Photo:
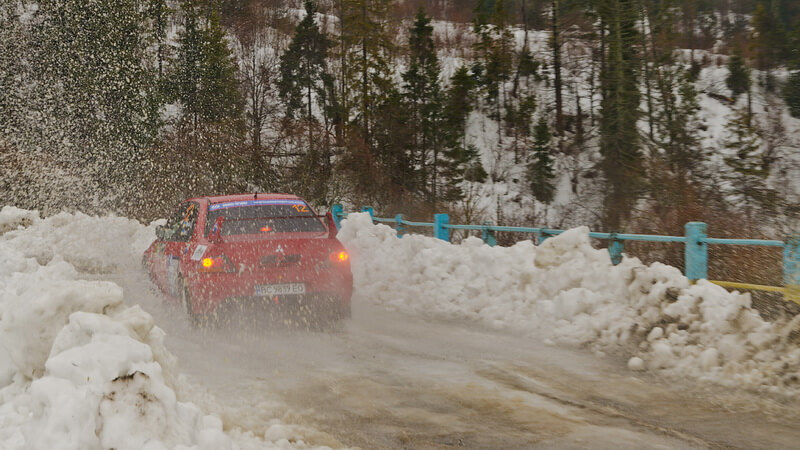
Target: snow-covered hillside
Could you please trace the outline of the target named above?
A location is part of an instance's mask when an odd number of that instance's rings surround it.
[[[599,131],[597,123],[601,114],[601,96],[592,59],[592,43],[579,38],[578,32],[564,43],[563,53],[569,55],[562,69],[564,114],[576,120],[582,117],[585,136],[580,148],[569,149],[573,131],[566,132],[566,152],[554,151],[556,196],[549,206],[534,200],[526,183],[525,165],[529,157],[516,162],[511,147],[520,144],[527,156],[532,145],[530,138],[519,144],[480,106],[470,114],[466,142],[479,149],[483,166],[490,175],[486,183],[473,183],[466,189],[469,194],[463,203],[483,214],[483,218],[511,223],[534,220],[537,226],[570,227],[595,224],[602,207],[602,194],[608,186],[596,177],[602,157],[599,150]],[[697,94],[698,109],[688,127],[698,138],[697,149],[703,156],[698,169],[711,174],[705,182],[716,186],[727,195],[732,187],[721,179],[733,171],[725,162],[726,157],[735,156],[736,151],[725,146],[734,139],[732,125],[737,112],[748,109],[748,95],[734,96],[726,84],[729,56],[718,49],[722,43],[709,50],[676,49],[675,66],[669,69],[689,71],[692,59],[701,67],[693,84]],[[796,204],[800,199],[800,118],[791,117],[779,89],[767,90],[761,82],[765,74],[753,68],[750,106],[753,116],[752,124],[758,135],[758,153],[771,162],[768,186],[776,191],[787,204]],[[458,42],[458,46],[439,50],[443,79],[448,79],[458,66],[475,64],[474,45],[475,37],[468,24],[436,22],[434,28],[438,39],[443,42]],[[536,117],[552,118],[555,100],[551,69],[546,68],[541,79],[531,84],[531,93],[537,101]],[[551,33],[547,31],[528,30],[527,46],[536,60],[546,65],[552,64]],[[644,154],[648,160],[664,151],[657,142],[651,141],[648,134],[647,112],[649,108],[642,88],[639,127]],[[513,28],[516,52],[525,48],[526,34],[522,29]],[[782,69],[771,73],[779,85],[787,79],[788,71]],[[735,207],[741,206],[741,201],[729,195],[728,201]],[[800,226],[797,217],[789,220],[787,228]],[[513,83],[508,81],[504,89],[512,91]],[[676,84],[673,94],[680,98],[681,94]]]
[[[530,343],[587,347],[599,355],[623,356],[629,369],[704,381],[735,389],[746,389],[795,398],[800,390],[800,345],[791,334],[798,322],[767,323],[751,308],[749,295],[733,293],[703,281],[691,286],[677,269],[660,264],[646,266],[631,258],[613,267],[605,250],[591,248],[585,228],[573,229],[536,247],[526,240],[508,248],[487,246],[472,237],[458,246],[414,234],[398,239],[389,227],[372,224],[367,214],[352,214],[345,220],[339,236],[351,252],[356,283],[356,302],[367,302],[439,321],[482,323],[506,332],[530,336]],[[137,270],[142,249],[154,238],[153,228],[122,217],[99,217],[62,213],[42,220],[37,213],[5,206],[0,213],[0,445],[4,448],[273,448],[306,447],[301,437],[275,419],[263,437],[222,425],[213,399],[197,397],[164,343],[164,333],[140,306],[123,303],[122,287],[100,279],[106,274]]]

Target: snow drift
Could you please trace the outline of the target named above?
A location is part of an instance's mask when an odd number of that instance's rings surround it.
[[[266,442],[239,430],[224,433],[222,420],[177,395],[188,386],[178,372],[175,359],[165,347],[163,330],[154,325],[152,317],[138,306],[126,306],[123,302],[123,289],[111,282],[95,280],[106,274],[138,265],[144,248],[154,239],[154,230],[135,221],[119,217],[93,217],[82,214],[61,213],[43,220],[36,212],[4,207],[0,212],[0,449],[166,449],[295,448],[282,436],[274,442]]]
[[[629,368],[709,380],[725,385],[791,395],[800,393],[800,347],[790,336],[798,322],[767,323],[751,308],[749,295],[733,293],[703,281],[692,286],[677,269],[661,264],[644,265],[632,257],[613,267],[605,250],[591,247],[586,229],[576,228],[535,247],[529,240],[510,247],[488,247],[475,237],[456,245],[414,234],[398,239],[390,227],[372,224],[367,214],[352,214],[344,221],[339,236],[351,253],[356,285],[356,302],[373,302],[393,309],[443,320],[465,320],[532,335],[532,345],[539,341],[576,345],[626,356]],[[263,440],[238,430],[223,430],[222,421],[182,396],[186,381],[179,375],[174,358],[164,346],[164,334],[142,308],[124,304],[122,287],[100,279],[138,269],[140,254],[154,238],[153,228],[122,217],[99,217],[62,213],[42,220],[37,213],[5,206],[0,212],[0,448],[117,448],[121,449],[307,447],[301,440],[288,439],[285,432]]]
[[[690,376],[727,385],[794,395],[800,391],[800,345],[789,336],[799,322],[773,323],[763,320],[751,306],[749,294],[733,293],[703,280],[692,286],[678,269],[658,263],[646,267],[637,258],[624,258],[621,264],[613,266],[606,250],[592,248],[586,228],[574,228],[537,246],[526,240],[511,247],[490,247],[474,236],[457,245],[419,235],[407,235],[399,240],[390,226],[373,225],[367,213],[349,214],[338,237],[351,252],[358,301],[372,301],[397,310],[445,319],[463,319],[480,322],[495,328],[513,329],[563,344],[588,346],[601,352],[613,352],[628,357],[628,367],[634,370],[652,370],[676,376]]]

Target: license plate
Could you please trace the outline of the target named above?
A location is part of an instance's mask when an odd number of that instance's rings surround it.
[[[305,294],[305,283],[284,283],[282,284],[256,285],[255,288],[255,296],[269,296],[293,294]]]

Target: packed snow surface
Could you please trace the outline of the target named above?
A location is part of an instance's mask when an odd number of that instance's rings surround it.
[[[138,306],[123,304],[123,289],[111,282],[92,280],[99,274],[139,263],[142,252],[154,238],[154,230],[133,220],[117,217],[96,217],[63,213],[42,220],[36,212],[4,207],[0,212],[0,449],[208,449],[305,447],[301,440],[291,443],[283,438],[268,442],[246,433],[224,432],[221,418],[202,410],[188,399],[180,399],[178,393],[187,382],[177,371],[175,359],[165,347],[163,331],[154,325],[152,317]]]
[[[351,253],[356,285],[355,302],[369,302],[436,320],[477,322],[514,333],[530,334],[532,346],[539,342],[586,346],[600,353],[624,355],[631,371],[645,370],[786,395],[797,395],[800,360],[800,348],[789,336],[796,322],[767,323],[751,308],[749,295],[732,293],[704,281],[691,285],[677,269],[661,264],[646,266],[630,257],[615,267],[604,250],[591,247],[586,228],[573,229],[536,247],[528,240],[507,248],[487,246],[474,237],[456,245],[416,234],[398,239],[391,228],[373,224],[367,214],[352,214],[344,221],[339,236]],[[188,383],[164,343],[164,334],[138,305],[115,283],[100,280],[106,274],[137,269],[142,252],[154,238],[153,228],[125,218],[62,213],[43,219],[37,213],[4,206],[0,212],[0,448],[160,449],[167,448],[273,448],[308,447],[276,419],[263,437],[224,427],[207,398],[192,402]]]
[[[646,267],[637,258],[626,258],[614,267],[606,250],[591,247],[587,228],[574,228],[537,246],[526,240],[509,247],[490,247],[474,236],[457,245],[419,235],[406,235],[400,240],[389,226],[373,225],[367,213],[349,214],[338,236],[352,254],[358,299],[376,302],[390,308],[441,319],[478,321],[499,329],[510,329],[564,344],[587,346],[599,352],[626,355],[630,370],[651,370],[682,377],[688,376],[733,387],[763,390],[796,396],[800,379],[800,345],[789,335],[799,322],[774,323],[763,320],[751,306],[750,294],[732,293],[704,280],[692,285],[676,268],[658,263]]]

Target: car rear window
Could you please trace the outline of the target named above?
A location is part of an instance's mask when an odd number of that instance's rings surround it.
[[[210,205],[206,225],[206,235],[210,232],[217,218],[224,216],[225,220],[222,230],[222,235],[259,234],[281,232],[325,232],[326,228],[318,217],[305,202],[298,200],[251,200],[243,201],[218,203]]]

